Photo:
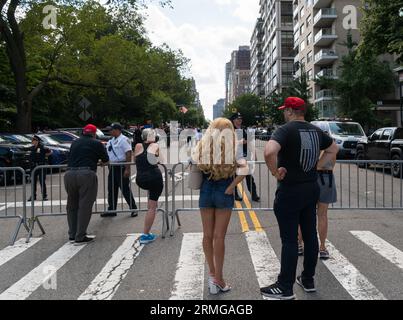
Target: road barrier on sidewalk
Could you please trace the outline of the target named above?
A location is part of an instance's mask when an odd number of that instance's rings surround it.
[[[31,171],[31,185],[26,183],[26,172],[21,168],[0,167],[0,178],[2,173],[6,180],[0,184],[0,221],[6,219],[16,219],[18,222],[10,243],[14,243],[22,224],[28,232],[27,242],[31,238],[36,224],[43,233],[46,233],[40,221],[41,217],[59,216],[66,215],[67,194],[64,185],[64,177],[67,166],[40,166]],[[330,210],[403,210],[403,161],[375,161],[339,160],[334,170],[335,180],[338,196],[338,201],[330,206]],[[162,238],[169,230],[171,235],[175,233],[176,224],[181,225],[179,213],[184,212],[199,212],[199,191],[187,189],[187,178],[188,174],[187,163],[178,163],[169,170],[166,165],[159,164],[164,180],[164,192],[160,199],[160,206],[158,210],[162,216]],[[268,212],[273,210],[273,204],[277,187],[277,180],[269,173],[265,162],[256,162],[248,164],[254,168],[253,175],[257,194],[262,198],[260,202],[251,201],[248,190],[253,191],[253,182],[250,177],[243,180],[239,192],[243,199],[243,205],[237,201],[234,212],[249,212],[253,222],[257,221],[255,212]],[[113,164],[108,167],[98,167],[98,193],[97,200],[94,205],[93,212],[99,214],[108,212],[108,177],[111,167],[121,166],[126,164]],[[147,194],[136,185],[135,164],[130,162],[131,172],[129,188],[133,193],[139,212],[147,212]],[[43,179],[46,183],[48,200],[38,196],[38,201],[27,202],[27,188],[32,198],[35,194],[34,181],[41,183]],[[128,213],[133,212],[132,206],[127,204],[121,192],[119,192],[118,205],[114,213]],[[259,224],[255,223],[256,228],[260,228]]]
[[[18,220],[10,241],[12,246],[15,242],[21,227],[23,225],[27,231],[29,231],[26,219],[26,174],[23,168],[16,167],[0,167],[0,220],[13,219]],[[22,199],[18,201],[18,196],[19,192]],[[21,186],[17,185],[21,182]],[[17,205],[21,202],[21,206]]]
[[[335,181],[338,197],[337,202],[331,205],[329,210],[403,210],[403,161],[339,160],[334,170]],[[269,172],[265,162],[255,162],[248,164],[255,166],[253,174],[257,192],[261,199],[260,203],[252,201],[246,191],[253,190],[253,181],[247,177],[238,188],[239,192],[243,199],[244,207],[238,203],[234,212],[264,212],[273,211],[273,205],[277,188],[277,181]],[[170,213],[171,226],[170,231],[171,237],[174,233],[176,222],[180,226],[179,212],[199,212],[198,202],[199,196],[199,190],[188,190],[185,179],[178,183],[172,180],[172,209]],[[172,170],[172,175],[179,174],[186,176],[188,163],[181,163],[174,166]]]

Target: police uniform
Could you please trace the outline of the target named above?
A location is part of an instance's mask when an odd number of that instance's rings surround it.
[[[92,137],[96,132],[96,127],[88,124],[83,131],[83,136],[73,142],[71,146],[68,162],[68,168],[64,178],[65,188],[68,194],[67,205],[67,214],[69,229],[69,239],[79,244],[89,242],[91,239],[87,237],[87,230],[92,214],[92,208],[97,196],[98,186],[98,181],[96,173],[99,160],[106,164],[109,160],[105,149],[101,142]]]
[[[136,210],[137,208],[135,200],[130,189],[130,177],[124,177],[125,167],[124,163],[126,163],[126,153],[133,150],[129,139],[121,133],[119,137],[114,137],[107,143],[106,150],[107,150],[111,165],[109,168],[108,183],[108,213],[103,214],[102,217],[114,216],[117,214],[110,211],[116,211],[118,200],[119,187],[125,199],[131,210]],[[111,129],[117,129],[121,130],[121,125],[112,125]],[[119,163],[123,163],[120,166]],[[135,214],[131,215],[135,217]]]

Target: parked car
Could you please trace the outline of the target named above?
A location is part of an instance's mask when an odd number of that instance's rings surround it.
[[[258,128],[255,132],[255,138],[261,140],[265,141],[269,141],[271,138],[271,132],[269,130],[262,128]]]
[[[391,127],[383,128],[377,130],[369,137],[359,142],[357,146],[357,153],[356,160],[394,160],[399,161],[403,159],[403,128]],[[391,167],[394,177],[401,177],[401,165],[395,165]]]
[[[20,167],[25,170],[30,170],[30,148],[25,144],[19,144],[0,135],[0,167]],[[6,173],[5,171],[0,171],[0,185],[8,184],[14,180],[14,173],[10,171]],[[14,182],[16,183],[22,180],[22,176],[18,171],[15,175],[16,180],[18,180]]]
[[[357,146],[358,142],[364,139],[368,139],[362,127],[359,123],[355,122],[346,121],[338,120],[327,121],[316,121],[310,122],[314,125],[318,127],[329,134],[335,141],[339,148],[338,158],[345,159],[345,158],[352,159],[356,158],[357,150]]]
[[[101,130],[97,128],[96,137],[99,140],[105,145],[109,141],[111,137],[106,136]],[[64,131],[72,133],[78,136],[81,136],[82,134],[83,128],[61,128],[60,131]]]
[[[122,132],[123,135],[127,137],[132,145],[133,149],[135,148],[135,137],[134,133],[129,130],[123,129]],[[113,138],[110,136],[110,129],[108,128],[103,128],[101,130],[105,136],[109,138],[109,139]]]

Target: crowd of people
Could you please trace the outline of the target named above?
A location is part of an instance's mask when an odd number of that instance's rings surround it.
[[[328,226],[327,215],[329,204],[336,202],[337,197],[333,169],[335,165],[338,148],[332,138],[318,128],[305,121],[306,103],[301,98],[289,97],[282,108],[286,124],[275,131],[265,147],[264,156],[269,172],[279,181],[274,204],[274,213],[278,222],[282,244],[281,257],[281,270],[276,282],[261,289],[261,294],[271,298],[290,300],[295,298],[293,288],[295,281],[307,292],[316,292],[314,278],[318,258],[330,259],[326,244]],[[69,240],[76,245],[81,245],[94,241],[95,237],[86,234],[92,213],[92,208],[97,196],[98,184],[96,172],[98,165],[109,166],[108,185],[108,211],[101,215],[104,219],[117,216],[117,203],[119,188],[130,209],[132,218],[138,216],[138,209],[130,188],[132,163],[137,167],[136,182],[140,188],[148,191],[148,208],[144,224],[144,231],[139,240],[143,244],[154,242],[157,236],[151,233],[158,206],[158,202],[164,187],[162,174],[159,168],[160,152],[155,129],[143,127],[136,136],[134,151],[130,141],[122,133],[122,126],[116,122],[109,127],[112,137],[105,147],[95,139],[96,127],[88,124],[84,129],[82,137],[72,143],[68,163],[68,168],[64,178],[65,188],[68,194],[67,205],[69,232]],[[225,239],[235,201],[243,201],[237,187],[244,179],[253,201],[260,201],[250,162],[256,161],[256,152],[248,147],[248,134],[242,127],[242,114],[234,113],[230,119],[220,118],[213,121],[202,136],[196,128],[197,144],[192,153],[192,162],[196,164],[202,175],[199,204],[203,229],[203,248],[209,270],[208,288],[211,294],[227,292],[232,288],[224,279]],[[223,141],[219,140],[221,161],[217,163],[212,141],[217,140],[216,133],[230,130],[234,137],[232,149]],[[40,166],[49,152],[34,135],[31,155],[33,163]],[[42,169],[35,178],[35,186],[39,179],[45,199],[46,193],[45,177]],[[304,255],[303,272],[296,276],[298,255]],[[233,163],[225,163],[228,153],[232,153]],[[236,135],[237,130],[242,130],[242,138]],[[169,127],[161,128],[169,133]],[[317,236],[319,230],[319,242]]]

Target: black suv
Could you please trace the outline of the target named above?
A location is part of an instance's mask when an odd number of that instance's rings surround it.
[[[15,143],[0,136],[0,167],[20,167],[26,170],[30,170],[30,146]],[[0,185],[4,185],[5,182],[10,183],[14,178],[14,172],[8,171],[6,175],[5,172],[0,170]],[[20,181],[22,177],[18,171],[15,176],[18,181]]]
[[[390,127],[388,128],[382,128],[377,130],[369,137],[360,141],[357,146],[357,153],[356,160],[392,160],[399,161],[403,159],[403,128]],[[401,177],[401,165],[394,165],[392,168],[392,172],[395,177]]]

